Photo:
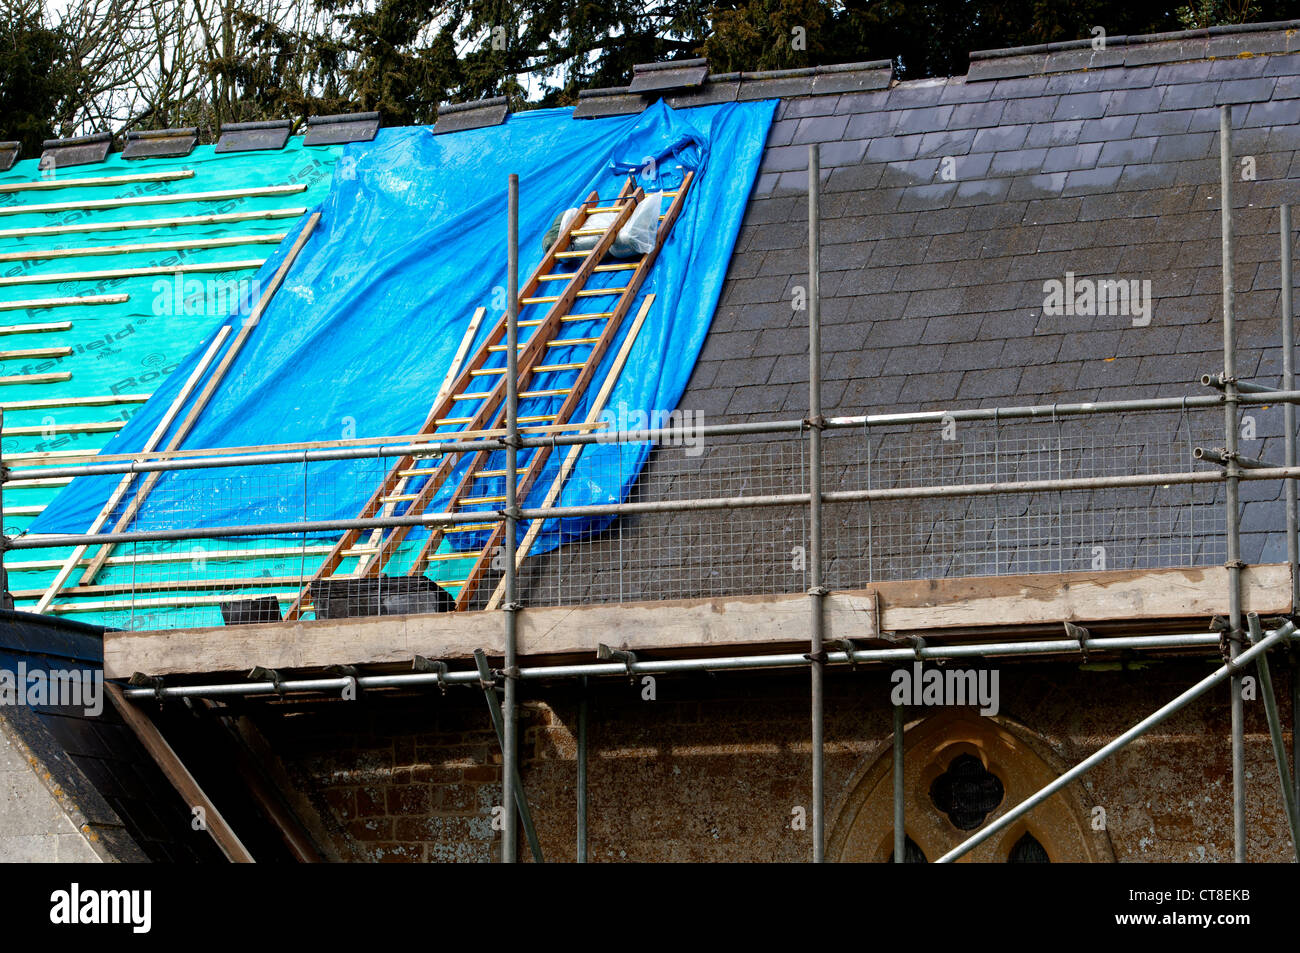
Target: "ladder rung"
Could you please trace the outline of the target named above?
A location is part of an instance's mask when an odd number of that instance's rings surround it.
[[[561,274],[543,275],[538,277],[537,281],[547,281],[570,280],[574,277],[576,273],[571,274]],[[595,270],[601,270],[599,267]]]
[[[614,312],[596,312],[598,313],[580,314],[574,314],[564,315],[559,319],[563,322],[571,322],[591,320],[612,317]],[[535,327],[541,325],[545,319],[531,319],[517,323],[519,327]]]
[[[489,368],[487,369],[477,369],[471,371],[471,376],[474,377],[500,374],[504,374],[506,369],[504,368]],[[506,348],[502,345],[502,349]]]
[[[584,258],[588,256],[590,252],[588,251],[564,251],[556,253],[556,257],[568,259],[577,258]]]
[[[573,237],[584,237],[604,235],[608,228],[588,228],[586,229],[576,229],[569,234]]]
[[[477,393],[460,394],[452,395],[452,401],[481,400],[490,396],[492,392],[475,392]]]
[[[542,373],[558,371],[576,370],[585,367],[585,362],[570,363],[551,365],[540,365],[532,369],[534,373]]]
[[[596,344],[600,339],[596,337],[587,337],[585,338],[573,338],[569,339],[561,338],[546,344],[546,348],[557,348],[569,346]]]
[[[599,265],[593,270],[596,272],[611,272],[629,270],[633,270],[639,266],[639,262],[628,262],[608,265]]]
[[[446,418],[435,420],[435,426],[454,425],[460,425],[472,423],[473,418],[467,417],[461,418]]]
[[[622,211],[621,206],[614,206],[595,207],[587,210],[590,215],[591,214],[615,212]]]
[[[491,522],[487,523],[470,523],[449,527],[443,530],[444,535],[453,533],[472,532],[476,532],[485,529],[491,529],[495,527],[496,523]]]
[[[523,298],[520,303],[523,305],[528,305],[546,303],[553,303],[559,301],[559,296],[544,296],[540,297]]]
[[[425,558],[429,561],[444,561],[469,558],[477,558],[480,553],[474,552],[465,552],[461,553],[452,552],[446,553],[433,554]]]
[[[620,288],[596,289],[586,289],[578,291],[576,297],[586,297],[607,296],[620,295],[629,289],[625,286]]]
[[[547,415],[535,415],[521,416],[517,418],[517,422],[522,423],[530,423],[557,419],[558,414],[549,414]]]
[[[483,479],[499,477],[504,477],[508,473],[504,468],[497,470],[484,470],[476,472],[474,476],[475,479]],[[530,464],[516,468],[516,472],[522,474],[531,468]]]
[[[386,497],[382,498],[383,502],[405,502],[415,500],[420,496],[417,492],[413,494],[404,494]]]
[[[459,505],[464,506],[487,503],[504,502],[506,498],[503,494],[499,496],[470,497],[459,501]]]
[[[556,388],[554,389],[548,389],[522,392],[517,395],[519,399],[559,396],[570,394],[573,388]]]

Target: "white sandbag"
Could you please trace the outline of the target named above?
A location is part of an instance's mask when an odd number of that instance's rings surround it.
[[[622,258],[639,257],[648,253],[653,249],[656,239],[663,196],[661,192],[646,195],[619,232],[610,250],[611,255]],[[618,211],[592,213],[583,224],[583,230],[606,230],[616,219]],[[578,210],[571,207],[559,217],[547,234],[545,241],[547,250],[562,230],[567,229]],[[600,240],[600,234],[576,236],[569,247],[573,250],[584,251],[592,249]]]
[[[656,241],[663,196],[660,191],[645,196],[628,221],[619,232],[610,252],[614,257],[627,258],[643,256],[653,250]]]

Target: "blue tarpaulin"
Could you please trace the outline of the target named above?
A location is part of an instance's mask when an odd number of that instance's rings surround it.
[[[674,187],[687,168],[697,173],[680,217],[594,380],[599,383],[647,293],[657,297],[607,405],[614,411],[668,412],[678,405],[710,325],[776,104],[774,100],[673,110],[661,102],[639,115],[575,121],[567,109],[516,113],[503,125],[435,137],[427,127],[384,129],[373,142],[348,146],[338,161],[318,226],[183,446],[226,447],[414,433],[424,421],[474,309],[489,309],[475,345],[482,344],[500,311],[505,278],[507,178],[520,175],[521,283],[541,260],[543,235],[559,213],[596,191],[603,198],[615,196],[629,171],[648,189]],[[333,461],[291,466],[167,472],[140,513],[136,528],[197,527],[355,517],[377,484],[375,461]],[[625,498],[650,448],[601,444],[586,448],[560,499],[561,506],[619,501]],[[120,477],[82,477],[70,484],[30,528],[37,533],[85,532]],[[102,453],[138,451],[161,420],[212,339],[217,326]],[[601,521],[565,520],[563,527],[548,525],[532,553],[597,528]],[[555,452],[529,494],[528,505],[539,505],[563,456]],[[257,275],[265,287],[296,236],[291,234]],[[600,333],[596,320],[574,324],[565,337]],[[583,419],[598,386],[592,385],[573,419]],[[533,378],[539,388],[560,386],[553,374]],[[236,332],[244,317],[236,312],[226,320]],[[616,286],[627,273],[601,275]],[[530,316],[541,318],[546,306],[533,305]],[[581,313],[599,311],[599,304],[587,303]],[[567,348],[547,357],[565,361]]]

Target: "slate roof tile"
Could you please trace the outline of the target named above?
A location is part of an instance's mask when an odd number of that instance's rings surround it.
[[[1024,144],[1031,127],[1027,125],[1004,125],[977,129],[971,148],[971,152],[1001,152],[1020,149]]]
[[[1215,89],[1214,105],[1260,102],[1264,102],[1271,98],[1276,84],[1276,77],[1260,77],[1252,79],[1226,80]]]
[[[1070,120],[1037,124],[1031,127],[1025,143],[1026,148],[1052,147],[1076,144],[1079,140],[1085,124],[1082,120]]]
[[[1019,175],[1024,173],[1039,170],[1048,152],[1047,148],[1029,149],[1016,149],[1011,151],[999,152],[994,155],[989,170],[991,175]]]
[[[1054,147],[1048,150],[1041,167],[1043,172],[1050,173],[1092,168],[1096,165],[1103,146],[1099,143],[1084,144]]]
[[[850,119],[842,115],[823,115],[804,118],[799,121],[797,130],[791,140],[792,144],[825,143],[838,141],[843,135]]]
[[[1113,94],[1109,90],[1065,95],[1060,97],[1053,115],[1053,120],[1084,119],[1091,119],[1103,116]]]
[[[970,151],[976,131],[973,127],[966,129],[955,129],[924,134],[918,152],[918,158],[965,155]]]
[[[1033,175],[1022,175],[1015,178],[1009,191],[1008,198],[1013,200],[1024,199],[1042,199],[1049,196],[1061,195],[1067,176],[1066,172],[1055,172]]]

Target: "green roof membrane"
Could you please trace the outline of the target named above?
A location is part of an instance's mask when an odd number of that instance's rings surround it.
[[[26,453],[92,453],[104,445],[221,317],[257,298],[254,276],[261,261],[272,255],[282,235],[293,232],[303,213],[325,197],[341,146],[306,147],[294,136],[282,150],[217,155],[206,145],[184,158],[125,160],[116,152],[104,162],[42,173],[33,157],[0,174],[0,382],[0,406],[5,407],[4,454],[10,465],[24,466]],[[4,533],[18,536],[61,486],[11,486],[5,490]],[[53,568],[11,571],[12,591],[41,589],[54,579]],[[10,553],[6,565],[43,564],[67,555],[68,550]],[[112,398],[97,406],[59,405],[85,398]]]

